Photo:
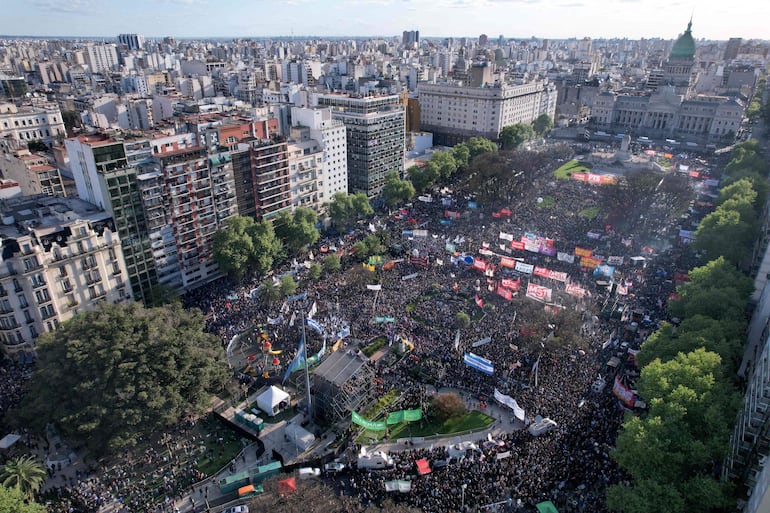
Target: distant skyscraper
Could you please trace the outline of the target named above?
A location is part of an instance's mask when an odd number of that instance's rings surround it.
[[[145,40],[143,35],[137,34],[121,34],[117,36],[118,44],[121,44],[127,46],[129,50],[139,50],[144,48]]]
[[[740,47],[742,43],[742,38],[730,38],[727,43],[726,48],[724,54],[724,60],[731,60],[736,59]]]
[[[412,31],[404,31],[402,37],[402,44],[409,45],[415,43],[419,43],[419,30],[414,30]]]
[[[478,40],[479,46],[486,46],[488,43],[488,36],[485,34],[481,34]]]

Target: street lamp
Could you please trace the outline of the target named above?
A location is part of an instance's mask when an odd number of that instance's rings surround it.
[[[467,483],[463,483],[461,486],[461,512],[464,511],[465,495],[465,491],[467,487]]]

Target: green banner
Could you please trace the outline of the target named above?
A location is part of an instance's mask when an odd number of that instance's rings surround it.
[[[402,410],[394,412],[389,415],[387,419],[387,424],[389,425],[396,424],[404,422],[416,421],[422,419],[422,409],[415,409],[413,410]]]
[[[370,256],[367,262],[371,265],[378,265],[382,264],[384,260],[382,256]]]
[[[369,430],[374,431],[382,431],[387,429],[387,424],[384,422],[375,422],[367,420],[363,418],[356,412],[352,412],[352,422]]]
[[[396,321],[394,317],[382,317],[376,316],[375,318],[375,322],[378,323],[386,323],[390,322],[391,323],[395,323]]]

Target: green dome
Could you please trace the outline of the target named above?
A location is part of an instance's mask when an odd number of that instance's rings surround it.
[[[695,52],[695,42],[691,32],[691,28],[692,22],[690,21],[685,32],[678,38],[673,47],[670,54],[670,59],[693,59]]]

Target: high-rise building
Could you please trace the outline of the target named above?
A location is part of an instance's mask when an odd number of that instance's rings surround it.
[[[411,31],[403,31],[402,40],[402,45],[410,45],[419,44],[419,30],[413,30]]]
[[[95,205],[109,213],[114,220],[117,232],[122,242],[126,268],[134,298],[149,304],[152,299],[152,290],[158,283],[141,192],[138,185],[136,165],[146,158],[148,148],[145,141],[139,148],[129,148],[128,153],[124,141],[115,139],[103,134],[92,134],[64,140],[70,162],[70,169],[74,177],[79,198]]]
[[[723,58],[727,61],[736,59],[742,44],[742,38],[730,38],[727,42]]]
[[[275,218],[280,212],[291,210],[291,191],[287,142],[277,139],[255,139],[238,144],[231,151],[233,165],[234,185],[237,199],[238,215],[252,217],[258,220]]]
[[[140,50],[144,48],[145,43],[145,39],[143,35],[137,34],[119,34],[117,37],[118,44],[124,45],[130,50]]]
[[[318,175],[318,200],[319,206],[331,200],[335,193],[339,192],[348,193],[348,172],[346,128],[343,122],[332,118],[332,111],[327,108],[320,108],[312,109],[294,107],[292,111],[292,121],[295,127],[307,127],[309,131],[309,137],[318,143],[322,151],[322,165]]]
[[[347,150],[348,193],[364,192],[372,199],[381,193],[387,173],[396,172],[400,178],[403,174],[405,143],[405,112],[399,95],[365,96],[351,96],[335,94],[317,96],[318,105],[332,107],[332,118],[340,121],[346,126]]]
[[[235,215],[234,188],[230,152],[211,153],[199,145],[194,133],[184,133],[150,140],[153,159],[161,166],[139,176],[143,197],[148,197],[152,189],[158,198],[145,207],[154,256],[163,259],[155,262],[159,282],[172,288],[191,289],[221,276],[221,272],[213,259],[213,235],[218,229],[223,228],[227,218]]]
[[[115,44],[100,44],[90,43],[85,46],[85,59],[92,73],[98,73],[117,69],[118,64],[118,58]]]
[[[488,36],[485,34],[481,34],[478,39],[478,45],[482,47],[487,46],[488,42]]]
[[[126,270],[121,241],[116,232],[115,222],[111,215],[92,205],[77,199],[40,196],[4,201],[0,209],[4,223],[0,228],[3,250],[0,256],[0,341],[5,355],[33,351],[35,339],[43,333],[55,330],[63,322],[82,312],[93,310],[101,301],[115,303],[131,299],[131,288],[126,286]]]

